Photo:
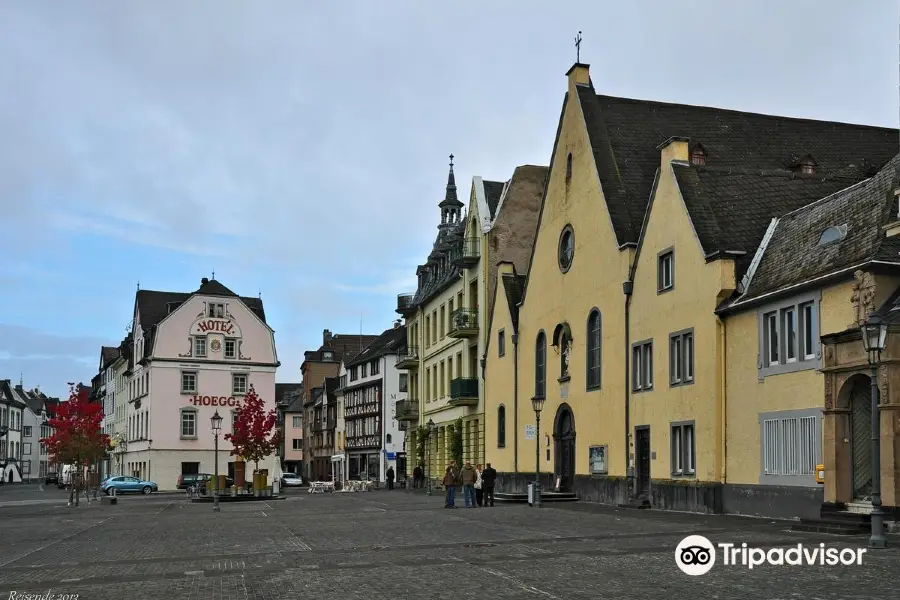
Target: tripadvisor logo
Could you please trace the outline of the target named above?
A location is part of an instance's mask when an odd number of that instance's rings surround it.
[[[731,543],[720,543],[715,546],[704,536],[692,535],[683,539],[676,548],[675,559],[677,565],[686,575],[697,576],[709,572],[715,564],[717,559],[716,546],[720,549],[723,566],[741,566],[751,569],[764,565],[779,565],[800,566],[807,565],[830,566],[842,565],[846,566],[862,564],[862,556],[868,550],[864,548],[827,548],[823,542],[816,546],[805,546],[799,543],[795,546],[766,549],[748,546],[747,542],[739,545]]]

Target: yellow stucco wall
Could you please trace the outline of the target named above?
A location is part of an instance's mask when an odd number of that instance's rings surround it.
[[[727,317],[726,425],[727,447],[727,482],[738,484],[760,484],[760,437],[759,414],[768,412],[820,408],[824,408],[824,375],[816,369],[768,376],[761,380],[758,377],[757,363],[759,342],[757,309],[753,309]],[[849,279],[821,289],[820,310],[820,335],[841,332],[853,324],[854,309],[851,303],[853,280]],[[876,276],[876,305],[883,303],[899,283],[896,277]]]
[[[485,367],[484,394],[487,409],[485,415],[485,446],[487,459],[497,471],[510,472],[515,471],[514,440],[515,425],[514,408],[514,348],[512,340],[513,328],[504,288],[502,284],[502,275],[513,271],[511,265],[505,264],[500,269],[494,300],[495,306],[489,335],[492,336]],[[506,409],[506,438],[504,447],[498,447],[498,410],[501,405]],[[504,331],[505,343],[505,356],[499,356],[497,339],[500,331]],[[530,406],[529,398],[524,398],[520,390],[519,403],[525,402]]]
[[[608,467],[610,475],[625,475],[624,427],[624,367],[621,361],[624,339],[622,282],[626,279],[632,249],[620,250],[607,212],[575,87],[575,81],[586,81],[586,70],[576,68],[569,80],[569,92],[538,229],[526,296],[520,314],[520,339],[518,433],[512,430],[513,416],[511,408],[507,413],[507,447],[513,447],[513,435],[519,435],[519,468],[531,471],[534,467],[536,441],[524,440],[524,426],[536,424],[530,400],[534,393],[534,350],[538,332],[543,329],[548,338],[546,402],[541,417],[541,471],[554,471],[553,451],[547,461],[545,435],[550,435],[557,409],[565,401],[572,410],[576,432],[575,465],[576,474],[588,474],[588,448],[592,445],[608,445]],[[586,324],[589,313],[596,306],[602,313],[602,349],[601,390],[586,392]],[[569,322],[573,337],[570,371],[571,379],[566,386],[559,383],[560,357],[551,347],[553,332],[557,324]],[[575,253],[571,268],[563,275],[558,267],[557,252],[560,233],[568,223],[574,229]],[[498,402],[508,396],[488,394],[486,412],[495,415]],[[490,389],[513,390],[510,370],[504,383],[490,383]],[[572,153],[572,179],[566,180],[567,156]],[[496,455],[496,444],[488,444],[488,459]],[[493,340],[500,322],[496,322],[491,334]]]
[[[722,287],[733,289],[734,283],[722,269],[732,261],[707,262],[680,194],[671,164],[671,160],[688,160],[688,144],[683,141],[675,141],[662,149],[659,180],[637,259],[631,308],[631,342],[653,339],[653,389],[632,393],[631,410],[632,428],[650,425],[651,452],[656,456],[651,461],[651,479],[672,479],[670,427],[673,422],[694,421],[696,480],[715,481],[719,476],[718,454],[721,446],[721,424],[719,362],[721,354],[720,332],[714,312]],[[670,333],[693,329],[694,357],[694,381],[689,384],[670,386]],[[658,259],[660,252],[672,249],[674,258],[674,288],[658,293]],[[621,352],[613,359],[620,364]]]

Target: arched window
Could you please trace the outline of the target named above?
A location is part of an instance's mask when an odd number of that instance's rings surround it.
[[[498,416],[497,427],[497,444],[498,448],[505,448],[506,420],[506,413],[505,406],[501,405],[498,408],[497,418]]]
[[[586,382],[587,389],[599,389],[601,385],[601,315],[598,309],[593,309],[590,313],[587,323]]]
[[[545,397],[546,387],[546,352],[547,348],[545,332],[541,331],[537,337],[535,351],[535,397]]]

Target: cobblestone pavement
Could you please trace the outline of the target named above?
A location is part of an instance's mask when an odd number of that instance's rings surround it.
[[[884,599],[900,597],[897,569],[900,564],[900,537],[891,536],[889,550],[866,552],[861,566],[763,566],[753,569],[716,565],[708,574],[691,578],[680,571],[674,561],[675,546],[688,534],[701,534],[712,540],[767,548],[802,544],[860,548],[866,539],[789,532],[789,524],[762,520],[628,510],[580,503],[532,508],[522,505],[498,506],[492,509],[442,510],[442,499],[403,491],[321,495],[293,494],[283,501],[223,503],[219,514],[208,504],[191,504],[182,496],[122,498],[117,506],[84,505],[78,508],[44,504],[8,506],[0,510],[0,599],[11,597],[8,592],[78,594],[79,600],[128,598],[277,599],[300,597],[371,600],[375,597],[446,599],[482,598],[609,599],[681,598],[764,599]]]

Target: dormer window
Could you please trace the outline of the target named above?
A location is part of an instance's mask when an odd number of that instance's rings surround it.
[[[222,303],[209,303],[209,312],[208,316],[215,318],[225,318],[225,305]]]
[[[323,360],[328,361],[332,360],[333,356],[332,352],[328,351],[324,351],[326,352],[323,352]]]
[[[805,175],[811,175],[815,174],[817,163],[811,155],[807,154],[793,163],[793,170]]]
[[[841,240],[845,238],[847,234],[848,228],[848,224],[843,224],[844,225],[830,227],[822,232],[818,245],[821,246],[827,245]]]
[[[690,161],[692,165],[699,166],[706,166],[706,152],[702,145],[698,144],[692,149],[690,156]]]

